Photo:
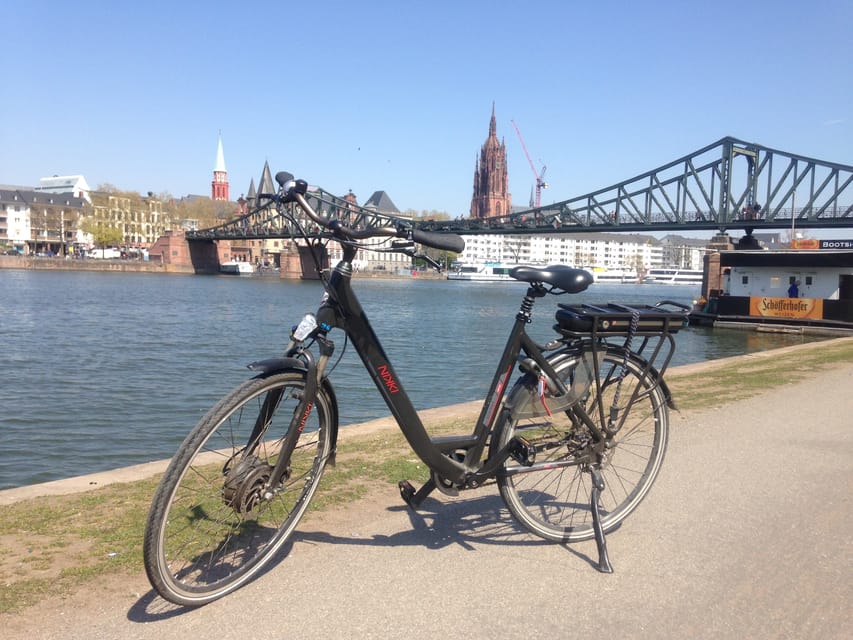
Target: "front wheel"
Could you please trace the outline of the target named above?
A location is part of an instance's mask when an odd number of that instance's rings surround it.
[[[624,352],[612,349],[600,355],[598,385],[594,380],[591,351],[586,356],[562,354],[552,363],[563,381],[575,390],[580,389],[577,400],[596,425],[607,424],[618,387],[617,430],[599,460],[605,487],[599,500],[602,526],[605,532],[614,529],[638,506],[653,484],[664,458],[669,432],[668,409],[663,391],[641,361],[630,356],[625,363]],[[596,446],[589,429],[573,416],[572,411],[555,411],[549,417],[542,404],[538,411],[530,411],[530,393],[520,388],[510,398],[521,404],[527,403],[527,410],[519,411],[510,405],[496,431],[496,445],[499,449],[519,435],[536,448],[535,462],[529,466],[510,458],[497,478],[500,494],[513,516],[532,533],[549,540],[571,542],[594,538],[591,509],[591,452]],[[551,397],[546,393],[545,405]]]
[[[336,409],[333,398],[321,387],[309,416],[294,417],[305,389],[305,374],[296,370],[246,381],[211,409],[184,441],[164,475],[154,497],[144,533],[144,564],[151,584],[164,599],[180,605],[193,606],[205,604],[232,592],[253,578],[290,537],[315,492],[332,449],[336,430]],[[292,424],[296,424],[295,442],[285,476],[275,485],[270,476]]]

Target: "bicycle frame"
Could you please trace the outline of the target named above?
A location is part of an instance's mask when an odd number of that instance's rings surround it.
[[[431,470],[457,487],[476,486],[496,472],[508,455],[495,455],[481,465],[481,459],[519,355],[523,353],[532,359],[550,379],[562,384],[544,357],[540,348],[527,334],[524,328],[529,321],[534,299],[547,294],[530,287],[511,330],[475,426],[471,435],[436,437],[430,437],[372,327],[351,286],[352,264],[357,248],[351,243],[341,242],[344,252],[342,260],[335,266],[325,287],[328,295],[317,312],[317,323],[324,333],[333,328],[343,329],[352,342],[365,367],[412,449]],[[455,459],[447,455],[460,450],[465,452],[464,459]]]

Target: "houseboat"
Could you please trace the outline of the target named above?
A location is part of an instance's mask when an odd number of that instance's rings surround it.
[[[853,251],[819,250],[796,250],[768,251],[737,250],[719,252],[719,289],[710,289],[703,284],[708,299],[701,299],[689,317],[692,324],[720,326],[754,326],[766,330],[790,330],[834,333],[841,332],[853,332]]]

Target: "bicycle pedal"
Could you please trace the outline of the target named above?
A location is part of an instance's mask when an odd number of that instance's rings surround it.
[[[508,452],[510,457],[520,464],[526,466],[530,466],[535,463],[536,454],[536,450],[534,446],[530,444],[527,440],[520,436],[514,436],[508,444]]]
[[[424,500],[436,487],[435,483],[430,479],[418,490],[407,480],[402,480],[398,482],[398,486],[401,496],[408,506],[416,510]]]
[[[408,504],[412,507],[412,499],[416,493],[415,487],[407,480],[402,480],[398,482],[398,486],[402,499]]]

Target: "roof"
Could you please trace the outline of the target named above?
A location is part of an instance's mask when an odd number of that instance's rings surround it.
[[[694,238],[690,238],[677,234],[668,234],[660,239],[661,244],[666,245],[666,244],[690,247],[705,248],[708,241],[704,239]]]
[[[218,140],[217,154],[216,157],[216,161],[214,169],[215,172],[226,172],[222,142],[221,134]]]
[[[379,212],[395,214],[399,214],[400,212],[391,200],[385,191],[375,191],[371,197],[364,203],[363,207],[374,209]]]
[[[30,189],[14,189],[0,188],[0,203],[9,204],[23,204],[29,207],[34,204],[63,205],[78,208],[84,207],[86,201],[84,198],[76,197],[70,192],[58,193],[32,190]]]
[[[40,178],[40,186],[34,189],[40,191],[63,192],[69,192],[78,190],[85,191],[89,191],[90,189],[85,179],[82,175],[71,175],[67,176],[56,176]]]
[[[805,268],[828,267],[853,267],[853,251],[809,250],[790,250],[788,251],[726,251],[720,252],[720,264],[724,267],[796,267]]]
[[[258,194],[275,194],[277,191],[274,184],[268,162],[266,160],[263,168],[262,175],[258,187]]]

